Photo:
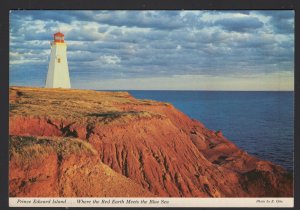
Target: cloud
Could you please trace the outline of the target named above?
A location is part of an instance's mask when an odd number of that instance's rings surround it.
[[[48,66],[50,51],[50,41],[57,30],[61,30],[65,35],[66,42],[68,46],[68,59],[72,81],[77,81],[82,84],[86,81],[96,81],[100,78],[110,80],[118,78],[127,79],[167,78],[176,75],[182,76],[187,75],[214,77],[237,77],[270,74],[278,72],[294,72],[294,36],[293,32],[294,18],[294,11],[174,11],[54,11],[45,11],[17,10],[10,13],[10,70],[14,83],[25,84],[24,78],[28,71],[38,71],[37,75],[29,77],[35,85],[43,83]],[[162,84],[153,84],[162,88]]]
[[[252,91],[263,90],[267,91],[270,90],[282,90],[280,91],[292,90],[294,85],[293,74],[288,73],[284,72],[278,72],[270,75],[264,74],[260,74],[249,77],[215,76],[191,75],[175,75],[172,77],[162,77],[132,78],[121,78],[117,79],[105,80],[101,79],[96,82],[94,81],[83,81],[80,87],[88,89],[92,86],[97,90],[159,90],[163,89],[168,90],[254,90]],[[158,84],[160,85],[153,86],[153,84]],[[132,86],[128,86],[129,83]]]
[[[105,56],[101,56],[100,59],[102,63],[107,64],[117,64],[121,62],[121,60],[118,56],[114,55],[113,56],[103,55]]]
[[[294,21],[295,15],[294,11],[290,10],[283,11],[285,10],[281,11],[260,11],[257,13],[262,14],[270,18],[269,24],[276,33],[287,34],[292,34],[294,31]]]
[[[258,18],[247,16],[241,16],[243,17],[235,18],[226,18],[215,21],[215,24],[218,25],[226,30],[230,31],[243,32],[249,32],[249,31],[261,28],[263,25],[263,24]]]

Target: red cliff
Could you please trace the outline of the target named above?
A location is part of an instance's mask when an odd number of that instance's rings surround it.
[[[261,160],[248,154],[237,147],[220,133],[207,129],[199,121],[193,120],[169,104],[148,100],[138,100],[125,92],[101,92],[81,90],[47,89],[10,87],[10,135],[19,136],[26,136],[51,139],[59,137],[79,139],[91,148],[96,151],[97,157],[92,164],[104,164],[110,167],[114,173],[119,175],[145,190],[145,197],[150,193],[157,196],[188,197],[289,197],[293,196],[293,180],[291,175],[281,167],[270,162]],[[32,196],[31,190],[22,190],[22,182],[13,182],[17,179],[23,180],[25,175],[19,172],[23,170],[34,170],[34,166],[29,164],[25,169],[13,163],[17,157],[10,155],[10,167],[14,167],[10,174],[10,194],[17,196],[25,195]],[[82,196],[75,193],[79,187],[75,182],[69,186],[71,194],[59,194],[59,196]],[[66,179],[73,180],[79,177],[87,177],[77,171],[71,178],[66,175]],[[85,156],[72,160],[82,164],[87,161]],[[95,184],[101,182],[101,178],[96,178],[92,180],[86,179]],[[58,183],[58,177],[51,176],[53,183]],[[43,170],[49,170],[48,166],[34,171]],[[25,141],[23,137],[13,141]],[[122,197],[124,193],[115,194]],[[49,190],[47,197],[52,195]],[[45,153],[51,155],[45,148]]]

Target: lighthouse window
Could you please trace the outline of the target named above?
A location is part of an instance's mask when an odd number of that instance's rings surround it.
[[[59,59],[58,57],[58,63],[62,62],[61,61],[60,57]]]

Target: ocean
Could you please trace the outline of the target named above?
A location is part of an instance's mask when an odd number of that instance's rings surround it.
[[[294,116],[294,92],[254,91],[149,91],[129,90],[130,94],[139,99],[149,99],[172,103],[177,108],[192,118],[200,121],[208,128],[214,130],[221,130],[224,136],[233,142],[239,147],[251,154],[260,158],[273,162],[282,166],[288,170],[293,172]]]

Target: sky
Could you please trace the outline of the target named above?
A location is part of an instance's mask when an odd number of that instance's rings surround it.
[[[10,15],[10,85],[44,87],[50,58],[50,42],[53,38],[53,34],[59,31],[65,34],[65,40],[68,46],[67,54],[72,88],[106,90],[256,90],[294,90],[294,10],[248,10],[236,11],[206,10],[140,11],[64,10],[11,10]]]

